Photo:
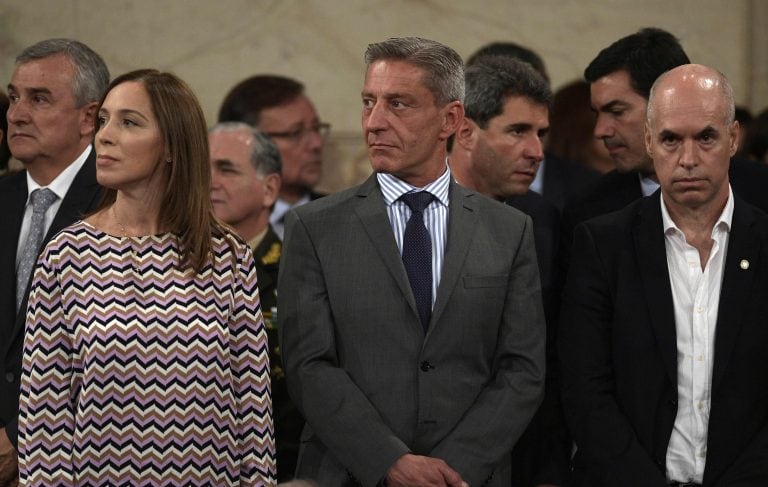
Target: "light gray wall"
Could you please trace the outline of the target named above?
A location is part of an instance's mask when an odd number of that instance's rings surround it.
[[[74,37],[91,46],[104,57],[114,76],[136,68],[151,67],[176,72],[197,91],[209,123],[213,123],[224,94],[238,81],[252,74],[270,72],[302,79],[322,118],[332,123],[334,132],[327,159],[329,169],[322,185],[332,191],[361,180],[369,171],[359,135],[359,96],[364,68],[363,53],[367,44],[395,36],[416,35],[444,42],[466,57],[483,44],[496,40],[510,40],[530,46],[543,56],[555,88],[581,75],[584,67],[600,49],[620,37],[646,26],[663,27],[678,36],[693,61],[719,68],[733,82],[738,102],[757,110],[768,104],[766,47],[753,48],[754,41],[767,44],[768,8],[759,0],[494,0],[470,2],[461,0],[17,0],[0,0],[0,79],[3,85],[10,79],[15,55],[24,47],[47,37]]]

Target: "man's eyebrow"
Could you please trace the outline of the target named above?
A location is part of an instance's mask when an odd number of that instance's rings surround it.
[[[212,162],[218,167],[223,167],[225,168],[234,167],[234,163],[229,159],[216,159]]]
[[[32,87],[20,91],[25,91],[34,94],[50,94],[52,93],[50,89],[46,87]],[[8,91],[20,92],[14,85],[9,83],[7,86]]]
[[[675,138],[679,138],[679,134],[673,131],[668,129],[663,129],[665,130],[661,130],[658,134],[658,138],[665,138],[670,137]]]
[[[711,136],[716,135],[720,132],[714,127],[710,125],[708,125],[703,129],[696,134],[696,137],[699,138],[703,136]]]
[[[626,102],[625,102],[621,100],[611,100],[605,104],[598,107],[598,111],[608,111],[617,108],[623,108],[627,106]]]

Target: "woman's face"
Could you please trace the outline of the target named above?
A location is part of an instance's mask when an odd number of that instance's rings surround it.
[[[113,87],[106,97],[98,113],[98,127],[95,137],[95,144],[97,155],[97,180],[103,186],[139,196],[146,194],[159,195],[164,189],[165,169],[163,139],[146,90],[142,83],[134,81],[128,81]]]

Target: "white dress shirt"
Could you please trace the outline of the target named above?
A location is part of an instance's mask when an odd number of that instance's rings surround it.
[[[81,155],[55,178],[46,188],[50,189],[58,197],[46,211],[44,219],[44,227],[45,233],[47,233],[57,212],[73,181],[90,154],[92,146],[88,145]],[[17,271],[23,250],[23,247],[26,242],[30,228],[32,215],[33,211],[30,196],[33,191],[43,187],[33,180],[28,171],[26,175],[27,179],[28,195],[24,214],[17,244],[16,263]]]
[[[711,233],[713,245],[703,272],[698,250],[687,243],[683,233],[672,220],[662,197],[661,209],[665,235],[666,252],[674,309],[677,349],[677,376],[678,410],[666,454],[667,480],[672,481],[702,483],[707,451],[707,437],[711,395],[711,385],[715,345],[715,333],[724,265],[734,206],[732,193],[729,187],[729,198]]]
[[[293,208],[307,203],[311,201],[309,193],[294,203],[289,203],[280,198],[277,199],[270,215],[270,219],[269,220],[275,232],[282,241],[284,237],[284,219],[289,210]]]
[[[447,165],[444,173],[436,180],[421,188],[417,188],[389,174],[379,172],[377,176],[397,245],[402,256],[403,237],[406,225],[412,213],[409,207],[399,198],[404,194],[411,192],[426,191],[432,194],[435,198],[424,211],[424,224],[430,235],[432,251],[432,305],[434,306],[437,290],[441,275],[445,245],[447,238],[447,230],[449,199],[449,189],[451,174]]]

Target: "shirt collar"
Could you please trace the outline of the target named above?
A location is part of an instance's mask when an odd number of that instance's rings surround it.
[[[92,145],[88,145],[78,158],[68,166],[49,184],[46,187],[55,193],[60,200],[63,200],[68,190],[77,174],[85,163],[92,149]],[[32,178],[28,170],[26,176],[27,177],[28,199],[33,191],[42,187],[36,182]]]
[[[721,229],[727,232],[730,231],[732,220],[734,207],[734,203],[732,190],[729,183],[729,195],[725,206],[720,216],[713,227],[712,232],[712,236],[714,236],[717,229]],[[662,219],[664,231],[665,234],[672,232],[683,234],[683,233],[671,218],[664,200],[663,195],[660,194]]]
[[[415,187],[388,173],[378,173],[377,177],[386,206],[390,206],[404,194],[411,192],[426,191],[432,194],[441,203],[445,206],[448,206],[448,195],[451,176],[449,166],[446,164],[443,174],[434,181],[421,188]]]
[[[264,230],[260,232],[249,241],[248,240],[248,244],[251,248],[251,249],[255,251],[255,250],[260,244],[264,239],[266,235],[269,228],[269,226],[268,226],[264,228]]]
[[[643,196],[649,196],[653,194],[659,187],[659,183],[653,179],[647,176],[643,176],[642,174],[638,174],[639,179],[641,187],[641,192]]]
[[[273,214],[281,216],[288,212],[289,210],[293,208],[310,202],[310,195],[306,194],[294,203],[287,202],[281,198],[278,198],[272,211]]]

